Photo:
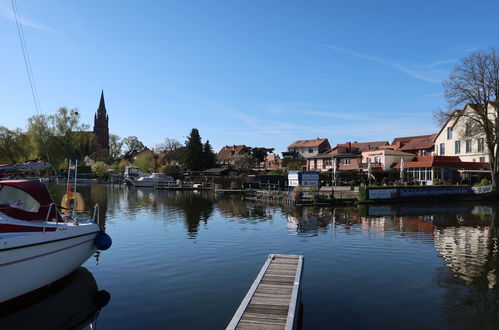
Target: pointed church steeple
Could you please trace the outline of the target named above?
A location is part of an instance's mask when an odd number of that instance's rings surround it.
[[[99,106],[97,111],[98,113],[98,115],[106,115],[106,111],[104,97],[103,91],[102,89],[101,94]]]
[[[93,131],[96,138],[97,145],[102,149],[109,151],[109,120],[106,109],[105,104],[103,90],[102,90],[98,109],[94,117],[94,126]]]

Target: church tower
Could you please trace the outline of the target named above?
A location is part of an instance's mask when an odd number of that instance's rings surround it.
[[[99,106],[96,113],[94,117],[94,123],[93,132],[95,136],[97,144],[99,147],[109,152],[109,136],[108,117],[105,106],[103,90],[102,89]]]

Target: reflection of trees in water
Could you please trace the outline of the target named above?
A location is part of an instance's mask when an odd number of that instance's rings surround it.
[[[178,205],[182,208],[185,218],[187,230],[190,238],[196,238],[200,220],[206,224],[214,209],[213,201],[202,196],[198,194],[189,194],[182,197],[179,201]]]
[[[272,214],[276,211],[276,209],[265,205],[245,202],[240,195],[221,195],[217,200],[217,208],[225,217],[236,218],[236,221],[243,222],[256,223],[262,221],[266,221],[272,218]]]

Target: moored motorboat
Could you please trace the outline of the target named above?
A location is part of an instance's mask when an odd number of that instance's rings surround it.
[[[105,249],[109,247],[111,243],[110,239],[95,221],[98,212],[94,212],[94,219],[89,221],[78,220],[70,215],[62,216],[58,211],[45,185],[39,181],[17,180],[0,181],[0,278],[2,282],[2,290],[0,290],[0,303],[8,301],[47,285],[69,274],[83,264],[98,248]]]

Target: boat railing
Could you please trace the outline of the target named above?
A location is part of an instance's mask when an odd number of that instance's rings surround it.
[[[49,206],[48,213],[47,211],[46,220],[44,221],[48,222],[49,220],[50,215],[53,207],[55,207],[55,203],[51,203]],[[56,223],[58,222],[58,218],[56,215],[55,219]]]
[[[94,211],[92,219],[94,222],[95,223],[99,224],[100,223],[100,219],[99,216],[100,214],[99,210],[99,206],[100,205],[96,204],[94,206]]]

